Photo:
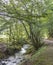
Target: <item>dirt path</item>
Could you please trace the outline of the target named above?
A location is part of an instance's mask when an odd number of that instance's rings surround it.
[[[49,44],[47,45],[51,46],[49,45],[53,46],[53,40],[44,40],[45,44]]]

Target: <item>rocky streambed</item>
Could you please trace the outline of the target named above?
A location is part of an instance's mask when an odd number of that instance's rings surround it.
[[[24,55],[26,52],[29,46],[27,43],[25,46],[24,44],[20,51],[16,53],[12,56],[8,57],[10,58],[0,60],[0,65],[18,65],[23,61],[25,61],[25,55]]]

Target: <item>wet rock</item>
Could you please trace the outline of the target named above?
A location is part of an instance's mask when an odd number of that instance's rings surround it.
[[[2,65],[7,65],[4,63],[2,63]]]
[[[21,63],[23,60],[20,60]]]
[[[12,62],[15,63],[16,63],[16,61]]]
[[[7,60],[10,62],[12,60]]]
[[[4,59],[4,61],[9,61],[6,59]]]
[[[22,58],[17,58],[20,59]]]

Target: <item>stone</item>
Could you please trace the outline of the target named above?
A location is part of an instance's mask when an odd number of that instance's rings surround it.
[[[4,43],[0,43],[0,52],[5,52],[6,51],[7,47]]]
[[[2,65],[7,65],[4,63],[2,63]]]

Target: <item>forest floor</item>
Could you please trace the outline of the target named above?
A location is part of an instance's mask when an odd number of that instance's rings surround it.
[[[33,58],[31,58],[27,61],[22,64],[23,65],[53,65],[53,40],[45,40],[46,45],[41,48],[36,52],[38,53],[36,53],[31,57]]]

